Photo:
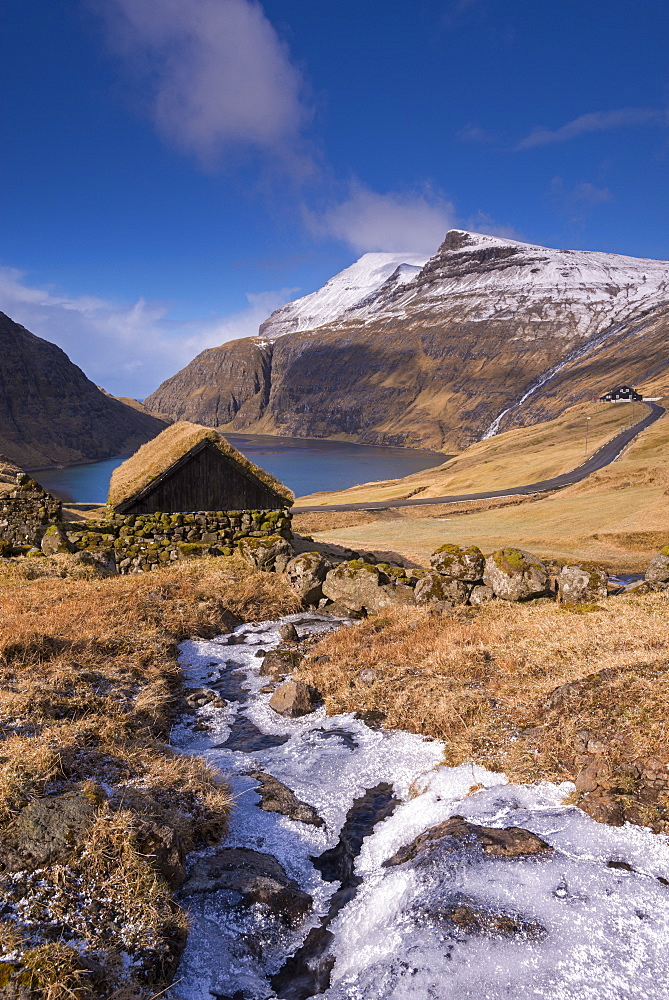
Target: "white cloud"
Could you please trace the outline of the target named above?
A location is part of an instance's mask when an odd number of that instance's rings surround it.
[[[347,198],[318,216],[306,212],[307,224],[316,235],[334,238],[347,244],[357,253],[374,251],[423,253],[427,255],[434,253],[442,241],[447,230],[454,225],[454,210],[452,204],[439,195],[428,190],[421,194],[407,194],[395,192],[380,194],[357,182],[352,185]]]
[[[151,113],[158,130],[171,142],[196,156],[204,166],[212,167],[232,147],[247,146],[277,155],[297,169],[305,169],[305,158],[300,155],[299,133],[308,115],[302,96],[303,82],[286,47],[256,0],[112,0],[108,3],[96,0],[109,19],[111,44],[123,55],[128,68],[142,76],[151,92]]]
[[[654,123],[667,123],[667,113],[651,108],[624,108],[616,110],[584,114],[554,130],[543,127],[537,127],[516,146],[517,151],[553,143],[567,141],[585,134],[623,127],[644,125]]]
[[[290,288],[247,295],[248,307],[228,316],[178,323],[169,319],[168,307],[141,299],[129,306],[89,296],[69,297],[56,291],[32,286],[21,272],[8,266],[0,269],[0,310],[38,336],[57,344],[95,382],[114,394],[143,398],[203,350],[237,338],[257,335],[259,325],[275,309],[293,297],[298,289]]]

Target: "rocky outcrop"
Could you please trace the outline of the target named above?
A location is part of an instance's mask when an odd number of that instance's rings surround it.
[[[303,301],[284,307],[262,326],[274,340],[247,338],[207,351],[163,385],[145,402],[151,411],[233,429],[314,438],[341,437],[371,444],[460,449],[491,430],[551,419],[571,404],[589,398],[621,380],[639,384],[662,377],[669,369],[664,336],[669,309],[669,263],[600,253],[557,250],[455,230],[448,233],[438,252],[409,281],[385,281],[361,300],[347,299],[343,306],[312,309]]]
[[[538,836],[527,830],[518,827],[498,828],[483,827],[467,821],[462,817],[456,815],[419,835],[409,844],[401,848],[390,858],[383,863],[387,867],[396,866],[417,859],[421,859],[435,849],[440,852],[457,850],[462,842],[468,842],[477,845],[487,856],[509,858],[537,855],[546,855],[552,853],[552,848]]]
[[[283,683],[273,694],[269,701],[269,705],[276,713],[285,717],[296,718],[309,714],[314,711],[314,707],[320,697],[316,689],[300,681],[288,680]]]
[[[608,574],[603,568],[587,563],[576,565],[564,566],[561,570],[557,580],[559,601],[567,603],[586,603],[606,599],[608,592]]]
[[[666,546],[652,559],[645,574],[645,582],[654,587],[663,587],[669,584],[669,546]]]
[[[97,460],[132,451],[164,429],[165,421],[112,397],[93,384],[59,347],[34,335],[0,312],[0,351],[3,357],[0,372],[0,453],[24,468],[38,468]]]
[[[549,577],[543,562],[531,553],[516,548],[508,547],[494,552],[486,559],[483,577],[484,583],[491,588],[495,596],[505,600],[516,601],[529,599],[545,595],[549,589]]]
[[[484,557],[480,549],[476,546],[465,547],[449,543],[442,546],[433,553],[430,558],[430,565],[440,573],[455,579],[473,583],[482,579],[485,563]]]

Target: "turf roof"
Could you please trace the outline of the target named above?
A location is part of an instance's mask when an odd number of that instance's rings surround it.
[[[195,446],[205,440],[211,441],[222,453],[236,462],[245,470],[286,500],[286,504],[293,504],[294,494],[272,475],[250,461],[225,440],[216,430],[186,421],[180,421],[169,426],[154,438],[142,446],[128,459],[113,472],[110,484],[108,502],[115,506],[137,495],[157,477],[170,468]]]

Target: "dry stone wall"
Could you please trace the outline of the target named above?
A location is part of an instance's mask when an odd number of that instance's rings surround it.
[[[20,473],[17,477],[16,488],[0,496],[0,542],[13,546],[33,545],[40,539],[47,527],[60,521],[62,517],[62,504],[45,491],[25,473]]]
[[[292,538],[290,514],[286,511],[219,511],[213,512],[137,515],[113,515],[106,521],[62,525],[71,548],[76,551],[107,552],[113,559],[119,572],[123,574],[146,571],[182,558],[206,554],[229,555],[242,539],[278,536],[288,539]]]

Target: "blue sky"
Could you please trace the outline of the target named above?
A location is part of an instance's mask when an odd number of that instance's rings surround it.
[[[617,0],[443,0],[385,1],[222,0],[3,0],[0,199],[0,308],[41,336],[60,344],[91,378],[112,392],[143,397],[204,347],[256,332],[258,323],[282,302],[311,291],[366,250],[434,251],[447,228],[457,226],[546,244],[669,259],[667,172],[669,165],[668,7],[654,0],[635,5]]]

